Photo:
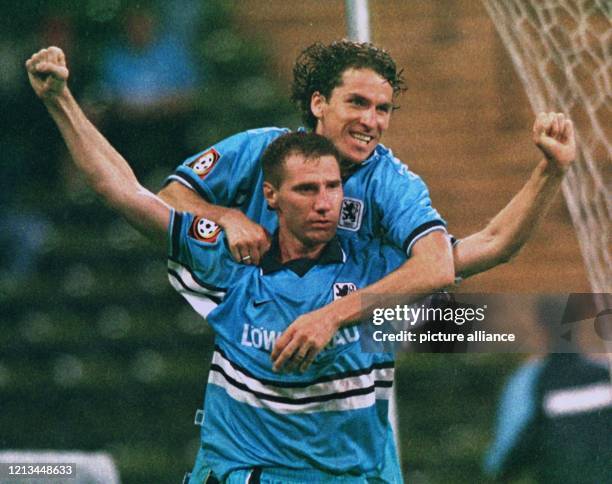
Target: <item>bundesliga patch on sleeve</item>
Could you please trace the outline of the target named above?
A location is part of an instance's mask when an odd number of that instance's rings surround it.
[[[200,241],[212,244],[216,242],[221,231],[221,228],[217,224],[212,221],[202,217],[196,217],[191,224],[189,231],[189,236]]]
[[[208,175],[215,165],[219,159],[221,155],[213,148],[209,149],[200,155],[193,161],[189,163],[189,167],[197,174],[200,179],[204,179]]]

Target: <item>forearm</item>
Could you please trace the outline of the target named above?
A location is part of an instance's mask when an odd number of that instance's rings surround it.
[[[133,172],[125,160],[110,144],[93,125],[81,110],[68,89],[66,89],[64,94],[45,102],[48,111],[55,122],[78,169],[84,174],[89,185],[97,192],[105,197],[118,195],[123,187],[140,187]],[[113,186],[115,190],[109,189],[109,185]]]
[[[454,273],[452,253],[446,234],[440,231],[431,234],[416,243],[413,249],[413,256],[400,267],[375,283],[335,301],[319,310],[323,312],[322,316],[331,318],[337,327],[341,328],[355,323],[370,316],[375,308],[396,304],[400,301],[405,304],[417,301],[424,295],[439,291],[453,284],[454,280]]]
[[[482,272],[507,261],[517,254],[533,233],[534,229],[548,210],[558,191],[566,171],[553,166],[543,158],[532,173],[528,181],[506,206],[494,217],[484,229],[463,239],[454,248],[453,252],[456,272],[460,277],[467,277]]]
[[[285,367],[289,371],[297,367],[302,371],[306,370],[316,356],[325,346],[339,329],[370,317],[376,308],[390,307],[399,303],[404,304],[417,301],[424,295],[440,290],[452,284],[454,280],[454,273],[452,253],[446,232],[436,231],[423,237],[415,243],[412,249],[412,257],[396,270],[372,285],[337,300],[322,308],[300,316],[287,328],[276,342],[271,357],[274,363],[273,368],[276,372]]]
[[[110,205],[127,218],[130,223],[147,235],[154,233],[159,234],[159,229],[165,229],[168,222],[168,208],[156,197],[140,185],[128,163],[110,144],[87,118],[80,108],[67,88],[64,93],[50,100],[45,100],[45,105],[56,124],[63,138],[76,166],[84,175],[88,184]]]
[[[179,211],[190,212],[207,218],[222,226],[223,217],[232,209],[212,204],[208,202],[201,197],[193,190],[176,181],[172,181],[158,192],[158,196],[175,209]]]

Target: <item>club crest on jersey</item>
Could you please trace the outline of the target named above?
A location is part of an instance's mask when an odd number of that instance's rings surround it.
[[[193,161],[189,165],[193,170],[199,177],[200,179],[204,179],[212,169],[221,156],[213,147],[209,149],[200,155]]]
[[[346,296],[351,293],[357,290],[355,284],[348,282],[346,283],[335,283],[333,287],[333,299],[336,300]]]
[[[352,198],[344,198],[342,203],[338,225],[338,227],[344,229],[352,231],[357,231],[360,229],[363,215],[363,203],[361,200]]]
[[[197,240],[209,243],[215,243],[222,229],[214,222],[202,217],[196,217],[193,221],[189,230],[189,235]]]

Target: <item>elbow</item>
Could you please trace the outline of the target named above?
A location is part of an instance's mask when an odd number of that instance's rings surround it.
[[[507,263],[511,261],[518,253],[520,249],[518,248],[515,250],[506,250],[500,251],[497,255],[495,259],[496,265],[506,264]]]
[[[122,191],[114,184],[102,181],[90,184],[92,188],[100,198],[110,206],[116,208],[121,205],[124,195]]]
[[[98,195],[104,201],[112,208],[121,211],[123,207],[130,205],[131,201],[141,192],[141,188],[139,184],[130,184],[123,181],[122,183],[118,183],[110,181],[100,181],[91,184],[92,188]]]
[[[485,252],[490,253],[489,257],[491,260],[493,266],[507,263],[517,256],[520,251],[523,247],[527,239],[524,237],[519,236],[512,237],[498,230],[494,230],[489,228],[485,238],[485,245],[490,248]]]
[[[178,182],[172,182],[162,188],[157,194],[164,202],[171,206],[176,207],[178,203],[179,197],[177,193],[181,186]]]
[[[524,246],[524,241],[509,241],[502,243],[494,244],[492,250],[494,265],[504,264],[509,262],[516,257]]]

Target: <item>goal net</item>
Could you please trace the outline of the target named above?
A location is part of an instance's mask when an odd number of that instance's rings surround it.
[[[564,180],[563,191],[578,237],[593,293],[612,293],[612,258],[610,252],[610,218],[612,201],[610,196],[612,139],[612,51],[611,4],[604,0],[484,0],[484,4],[513,62],[523,84],[534,112],[555,110],[569,114],[574,122],[578,146],[578,158]]]

